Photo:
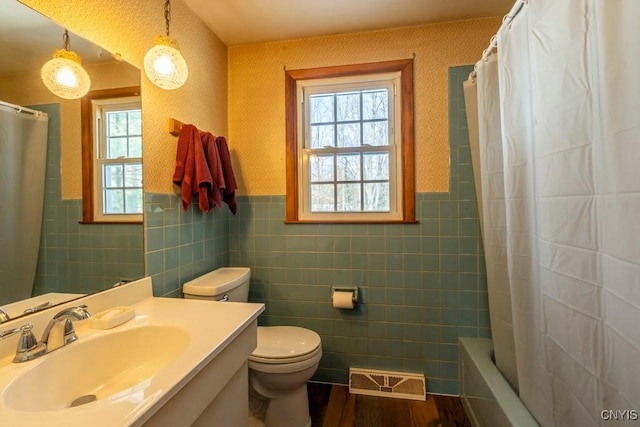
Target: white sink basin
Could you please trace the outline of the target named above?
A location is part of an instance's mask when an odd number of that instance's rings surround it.
[[[108,399],[112,400],[129,399],[135,395],[135,388],[144,388],[145,382],[171,362],[186,349],[191,335],[183,328],[164,325],[146,325],[96,337],[85,341],[80,340],[43,357],[42,362],[18,376],[3,390],[2,397],[6,406],[18,411],[54,411],[71,407],[73,402],[91,404],[94,400]]]
[[[201,397],[211,393],[228,396],[222,390],[244,363],[255,346],[257,317],[265,309],[262,304],[203,301],[152,297],[151,277],[130,284],[91,295],[80,300],[95,314],[112,307],[132,307],[135,311],[135,318],[108,330],[93,329],[83,322],[76,322],[77,341],[38,358],[24,363],[13,363],[18,336],[0,341],[0,426],[41,427],[86,427],[88,423],[93,427],[141,427],[147,422],[168,427],[193,424],[210,402]],[[50,310],[30,315],[36,336],[40,336],[53,315]],[[5,329],[22,326],[19,318],[3,325]]]

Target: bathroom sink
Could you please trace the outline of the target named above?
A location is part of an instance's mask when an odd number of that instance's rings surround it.
[[[146,277],[125,286],[111,289],[85,297],[81,300],[94,315],[112,307],[130,307],[135,310],[135,317],[120,325],[106,330],[90,328],[89,326],[104,326],[99,322],[74,322],[78,340],[29,362],[13,363],[18,337],[0,341],[0,426],[41,427],[86,427],[88,423],[93,427],[141,427],[147,424],[168,427],[193,424],[213,403],[208,398],[221,403],[213,412],[224,411],[223,419],[229,411],[228,396],[235,404],[237,389],[246,381],[231,381],[246,370],[247,360],[256,343],[257,316],[265,309],[263,304],[219,302],[153,297],[152,278]],[[41,335],[53,314],[45,311],[33,314],[29,317],[37,336]],[[4,329],[23,326],[20,320],[10,320]]]
[[[43,357],[40,363],[15,378],[2,392],[2,399],[7,407],[20,411],[35,412],[64,410],[73,406],[86,405],[94,401],[106,399],[113,401],[139,399],[146,397],[144,390],[153,380],[153,376],[177,358],[187,347],[191,339],[188,330],[179,327],[163,325],[146,325],[139,327],[131,328],[95,336],[84,341],[78,341]]]

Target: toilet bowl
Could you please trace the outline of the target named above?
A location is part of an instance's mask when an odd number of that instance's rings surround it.
[[[308,329],[291,326],[258,326],[257,331],[257,347],[249,358],[249,406],[251,417],[251,426],[262,425],[269,427],[311,427],[306,384],[316,371],[322,356],[321,340],[318,334]],[[248,290],[250,278],[250,268],[220,268],[184,284],[183,291],[185,298],[191,298],[224,301],[246,302],[248,298]]]

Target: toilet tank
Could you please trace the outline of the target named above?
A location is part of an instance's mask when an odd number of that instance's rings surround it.
[[[247,302],[249,289],[250,275],[250,268],[242,267],[223,267],[210,272],[183,284],[183,291],[184,297],[188,299],[218,300],[225,300],[239,302]]]

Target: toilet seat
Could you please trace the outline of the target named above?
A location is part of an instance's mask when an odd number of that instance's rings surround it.
[[[304,328],[291,326],[265,326],[257,328],[257,347],[249,357],[250,361],[266,364],[285,364],[298,362],[313,358],[321,351],[321,339],[319,335],[313,331]]]

